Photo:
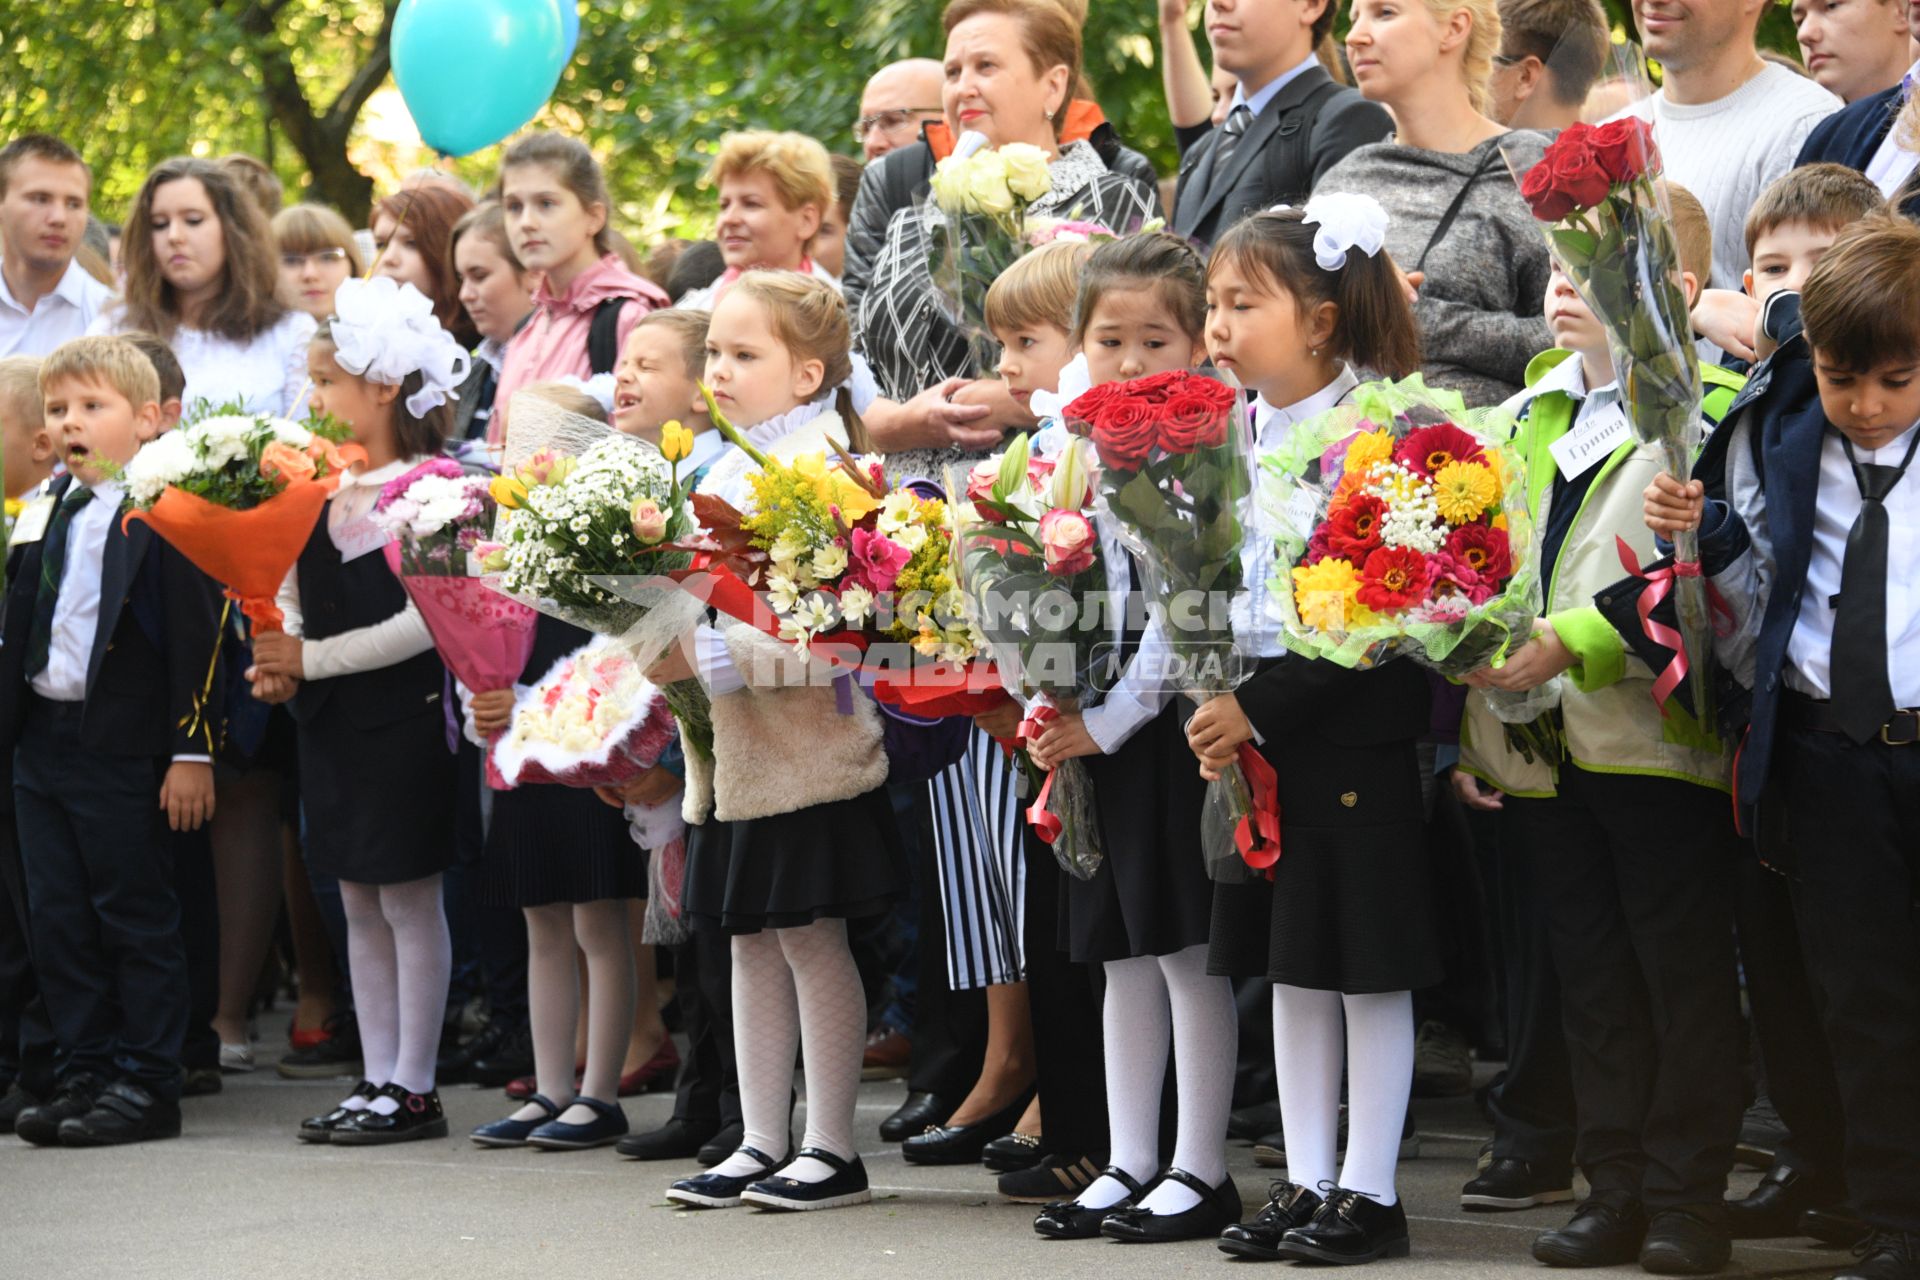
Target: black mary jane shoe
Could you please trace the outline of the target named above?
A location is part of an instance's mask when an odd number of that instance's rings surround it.
[[[376,1097],[389,1097],[396,1101],[398,1109],[390,1115],[384,1115],[370,1108],[359,1112],[333,1130],[330,1140],[334,1145],[377,1145],[448,1137],[449,1128],[438,1093],[415,1094],[397,1084],[389,1083],[380,1089]]]
[[[1307,1225],[1288,1231],[1276,1246],[1280,1258],[1337,1265],[1361,1264],[1385,1257],[1408,1257],[1410,1246],[1404,1204],[1383,1205],[1357,1192],[1335,1188]]]
[[[922,1166],[972,1164],[980,1163],[987,1144],[1011,1133],[1025,1111],[1032,1091],[1026,1090],[1007,1106],[977,1122],[963,1125],[936,1125],[905,1139],[901,1145],[902,1158],[908,1163]]]
[[[1269,1203],[1251,1220],[1226,1227],[1219,1237],[1218,1246],[1222,1251],[1235,1256],[1266,1260],[1280,1260],[1284,1255],[1279,1252],[1278,1245],[1287,1232],[1307,1225],[1323,1203],[1322,1197],[1313,1190],[1282,1180],[1271,1182]]]
[[[1110,1214],[1101,1222],[1100,1233],[1107,1238],[1125,1243],[1163,1243],[1217,1237],[1238,1219],[1242,1211],[1242,1202],[1230,1175],[1217,1186],[1211,1186],[1197,1176],[1176,1168],[1170,1168],[1161,1180],[1181,1184],[1200,1196],[1199,1203],[1187,1210],[1172,1214],[1157,1214],[1137,1205]]]
[[[1010,1173],[1034,1167],[1054,1153],[1042,1136],[1015,1131],[984,1145],[980,1162],[989,1170],[996,1173]]]
[[[757,1162],[761,1167],[747,1174],[730,1175],[708,1172],[675,1182],[665,1194],[669,1201],[691,1208],[710,1209],[738,1207],[742,1202],[741,1195],[747,1188],[770,1174],[784,1162],[775,1160],[756,1148],[743,1146],[736,1152]]]
[[[811,1159],[828,1165],[835,1171],[823,1181],[807,1182],[775,1174],[754,1183],[742,1192],[741,1201],[761,1208],[782,1211],[804,1211],[823,1210],[868,1203],[872,1199],[868,1176],[858,1155],[849,1160],[820,1149],[804,1147],[794,1159]]]
[[[307,1118],[301,1121],[297,1133],[299,1140],[309,1143],[325,1143],[330,1141],[333,1133],[338,1127],[359,1113],[359,1109],[348,1109],[343,1104],[322,1115]],[[364,1079],[358,1082],[347,1097],[369,1103],[378,1093],[378,1087]]]
[[[536,1128],[528,1135],[528,1145],[541,1149],[558,1151],[591,1149],[615,1143],[629,1133],[629,1121],[620,1105],[580,1095],[575,1097],[572,1105],[583,1106],[593,1113],[593,1118],[583,1123],[567,1123],[556,1117]]]
[[[1129,1208],[1145,1194],[1144,1186],[1116,1165],[1103,1169],[1100,1176],[1113,1179],[1123,1185],[1129,1194],[1124,1199],[1104,1208],[1085,1207],[1072,1200],[1048,1203],[1036,1217],[1033,1224],[1036,1233],[1046,1238],[1060,1240],[1099,1239],[1101,1223],[1108,1215]]]
[[[524,1104],[540,1108],[543,1114],[532,1119],[518,1120],[510,1116],[477,1127],[469,1134],[473,1142],[483,1147],[504,1148],[527,1146],[528,1136],[545,1124],[558,1118],[563,1109],[543,1094],[535,1093],[528,1098]]]

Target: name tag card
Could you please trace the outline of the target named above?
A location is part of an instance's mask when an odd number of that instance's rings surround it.
[[[1623,409],[1618,403],[1612,403],[1592,414],[1574,430],[1550,444],[1549,450],[1563,477],[1569,480],[1577,478],[1632,438],[1631,428]]]
[[[56,504],[54,497],[48,495],[31,502],[21,511],[14,524],[9,540],[10,545],[22,545],[39,541],[44,537]]]
[[[391,539],[389,534],[371,519],[370,514],[347,520],[329,528],[329,536],[341,555],[343,562],[350,562],[370,553],[381,550]]]

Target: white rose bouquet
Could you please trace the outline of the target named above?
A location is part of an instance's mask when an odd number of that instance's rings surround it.
[[[925,215],[929,231],[929,267],[936,290],[944,300],[950,317],[966,334],[973,347],[976,367],[991,368],[994,344],[984,320],[985,295],[995,279],[1034,245],[1028,226],[1028,210],[1051,194],[1052,186],[1046,153],[1031,144],[1011,143],[996,149],[952,154],[938,164],[931,182],[931,207]]]

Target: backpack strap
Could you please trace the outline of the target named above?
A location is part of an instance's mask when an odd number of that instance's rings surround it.
[[[590,326],[587,345],[590,373],[595,376],[612,372],[619,356],[618,328],[621,311],[630,299],[623,297],[608,298],[597,305]]]
[[[1339,93],[1343,86],[1330,78],[1318,86],[1278,121],[1274,133],[1264,150],[1266,179],[1265,188],[1269,203],[1301,203],[1310,192],[1312,139],[1318,116],[1328,101]],[[1301,184],[1301,175],[1307,175],[1305,183]]]

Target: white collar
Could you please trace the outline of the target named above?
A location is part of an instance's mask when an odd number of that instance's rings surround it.
[[[377,489],[430,459],[431,454],[417,457],[403,458],[374,469],[358,472],[350,470],[343,476],[339,486],[340,490],[358,487],[369,487]]]
[[[1576,353],[1559,363],[1522,395],[1523,402],[1549,392],[1559,392],[1577,400],[1584,400],[1595,394],[1618,388],[1617,379],[1598,388],[1588,389],[1585,378],[1583,359]]]
[[[109,292],[108,287],[96,280],[81,267],[77,260],[70,260],[57,285],[39,300],[43,302],[50,298],[57,298],[78,310],[85,311],[88,304],[88,294],[93,291]],[[5,280],[4,273],[0,271],[0,299],[24,313],[25,309],[14,296]]]
[[[123,482],[111,479],[104,479],[95,485],[90,486],[94,499],[111,509],[118,509],[124,500],[126,490]],[[76,476],[75,485],[80,484]]]
[[[724,454],[729,445],[725,436],[716,429],[694,434],[691,451],[684,461],[684,474],[690,475],[707,466]]]
[[[748,443],[763,450],[827,413],[832,412],[835,393],[830,392],[820,398],[751,427],[742,430],[741,434]]]
[[[1282,407],[1273,406],[1262,396],[1256,396],[1253,405],[1255,432],[1263,435],[1270,425],[1282,427],[1306,420],[1341,403],[1358,387],[1359,381],[1351,367],[1343,362],[1340,373],[1323,388],[1298,402]]]

